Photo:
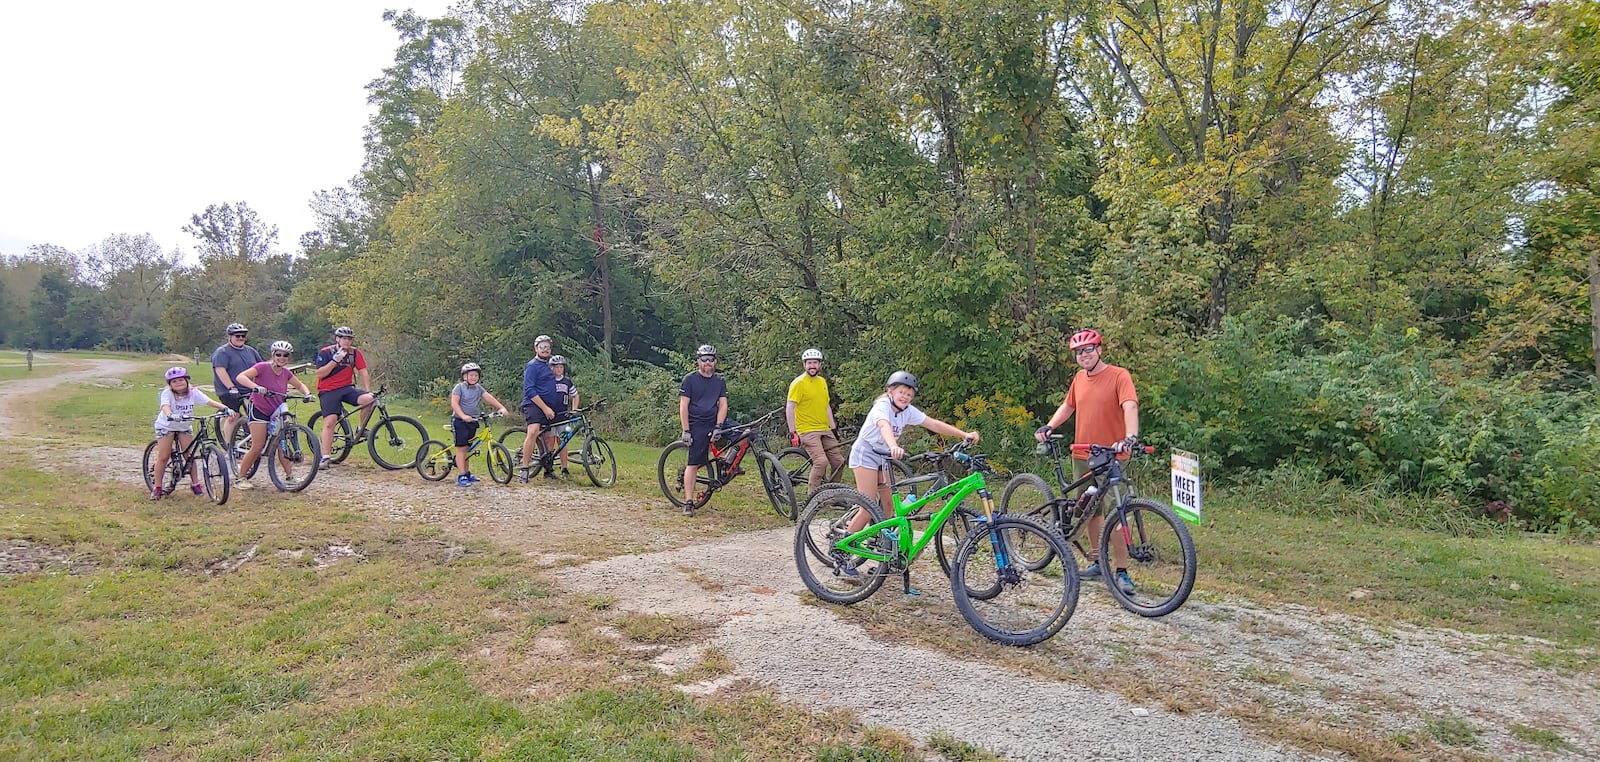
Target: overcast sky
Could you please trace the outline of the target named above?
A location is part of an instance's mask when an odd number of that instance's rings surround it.
[[[361,168],[363,129],[369,114],[364,86],[392,62],[398,38],[381,16],[386,8],[412,8],[429,18],[444,14],[447,0],[282,0],[270,3],[194,2],[190,0],[158,0],[149,4],[83,0],[68,2],[9,2],[0,21],[0,211],[0,254],[23,254],[31,244],[51,243],[76,251],[116,233],[150,233],[163,248],[190,251],[195,241],[180,228],[208,205],[243,201],[279,229],[278,248],[297,253],[299,236],[314,226],[308,203],[313,192],[345,184]]]

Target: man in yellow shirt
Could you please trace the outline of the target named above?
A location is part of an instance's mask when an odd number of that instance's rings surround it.
[[[786,415],[791,441],[797,441],[805,449],[812,464],[809,480],[809,492],[814,493],[827,474],[838,470],[843,464],[843,456],[835,433],[836,425],[830,399],[827,381],[819,374],[823,355],[820,349],[810,347],[801,354],[804,370],[790,385],[787,396]]]

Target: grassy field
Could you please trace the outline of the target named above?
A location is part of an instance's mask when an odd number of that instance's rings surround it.
[[[2,439],[0,538],[45,568],[0,578],[0,759],[773,759],[878,760],[922,759],[927,751],[891,732],[865,728],[847,714],[817,714],[739,689],[714,699],[689,699],[632,646],[690,640],[706,623],[617,613],[609,600],[562,596],[551,577],[518,548],[456,537],[434,525],[380,520],[310,496],[256,495],[220,509],[198,500],[145,501],[127,484],[77,479],[32,469],[31,445]],[[1207,525],[1195,529],[1202,573],[1197,595],[1298,603],[1376,619],[1552,639],[1549,662],[1560,669],[1594,670],[1600,591],[1600,548],[1508,533],[1466,538],[1373,521],[1279,510],[1315,499],[1315,484],[1242,494],[1208,494]],[[142,447],[159,389],[159,368],[115,388],[69,383],[23,414],[22,429],[61,442]],[[781,525],[750,479],[717,498],[699,526],[711,534]],[[658,448],[614,442],[621,468],[617,493],[662,505],[654,474]],[[688,675],[702,680],[728,673],[727,659],[712,649]],[[436,430],[443,411],[413,402],[396,404]],[[954,758],[983,758],[981,750],[947,751]],[[360,561],[340,557],[340,548],[360,548]],[[951,648],[938,633],[926,633],[928,644]],[[376,468],[359,453],[351,468]]]

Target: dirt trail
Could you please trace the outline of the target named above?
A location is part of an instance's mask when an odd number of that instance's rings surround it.
[[[931,561],[915,568],[922,597],[902,596],[893,580],[857,613],[814,602],[793,573],[790,531],[781,529],[706,537],[708,518],[687,519],[634,498],[563,485],[479,485],[471,496],[447,484],[425,484],[410,476],[344,466],[311,487],[379,518],[440,524],[456,535],[522,548],[573,592],[613,597],[619,610],[690,617],[710,625],[705,641],[657,653],[656,665],[669,674],[696,663],[706,648],[720,649],[734,665],[733,677],[684,689],[705,694],[736,683],[758,686],[794,703],[819,708],[853,707],[868,722],[902,731],[922,741],[939,731],[1017,760],[1052,760],[1086,755],[1111,760],[1281,760],[1322,758],[1270,738],[1262,723],[1242,724],[1235,716],[1258,717],[1265,711],[1305,728],[1328,727],[1371,738],[1428,737],[1428,728],[1453,719],[1476,729],[1474,754],[1495,758],[1553,760],[1600,759],[1600,676],[1535,666],[1551,645],[1537,640],[1376,623],[1298,606],[1191,599],[1181,611],[1155,621],[1124,613],[1097,586],[1088,584],[1077,613],[1061,636],[1025,654],[1048,669],[1000,668],[978,651],[967,658],[875,636],[855,622],[862,616],[932,633],[965,627]],[[0,425],[7,406],[63,380],[115,375],[127,366],[97,361],[91,367],[47,380],[0,384]],[[1105,685],[1106,675],[1148,690],[1142,702],[1086,686]],[[1567,745],[1544,747],[1512,736],[1513,725],[1556,734]],[[914,664],[918,670],[909,692],[892,689]],[[1080,675],[1066,681],[1039,676],[1063,671]],[[136,465],[118,478],[138,481]]]

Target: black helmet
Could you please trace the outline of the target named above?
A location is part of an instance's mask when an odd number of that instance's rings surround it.
[[[355,338],[354,330],[347,326],[339,326],[334,330],[333,335],[337,337]]]
[[[918,387],[917,381],[914,375],[908,372],[902,370],[898,370],[890,374],[885,384],[885,389],[898,385],[904,385],[916,390]]]

